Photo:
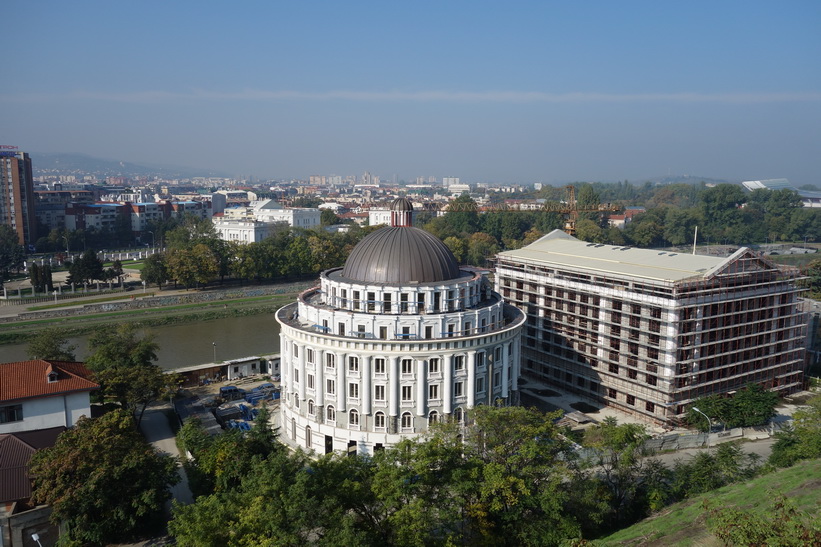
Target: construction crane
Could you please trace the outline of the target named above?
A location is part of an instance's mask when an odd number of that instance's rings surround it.
[[[620,211],[621,207],[609,203],[586,207],[579,207],[576,200],[574,186],[566,185],[567,197],[565,202],[546,202],[534,209],[521,210],[503,203],[484,206],[479,206],[474,203],[451,202],[445,205],[439,206],[435,205],[427,210],[446,212],[529,212],[533,211],[542,212],[555,212],[565,216],[565,232],[571,235],[575,235],[578,218],[580,213],[591,213],[614,212]]]

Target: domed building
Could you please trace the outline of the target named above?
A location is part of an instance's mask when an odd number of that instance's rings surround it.
[[[438,238],[411,226],[412,203],[402,197],[391,204],[391,224],[368,235],[354,248],[344,266],[321,273],[319,286],[302,293],[297,302],[279,309],[282,386],[280,439],[287,444],[320,454],[341,451],[369,453],[395,444],[404,437],[424,433],[430,424],[446,419],[462,424],[469,422],[472,408],[480,404],[518,404],[520,334],[525,318],[520,310],[503,302],[481,271],[460,267],[451,252]]]

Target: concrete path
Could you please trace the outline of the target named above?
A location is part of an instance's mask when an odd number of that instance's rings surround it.
[[[176,458],[181,458],[175,440],[175,436],[170,427],[166,413],[170,408],[169,404],[151,406],[144,412],[140,428],[146,440],[159,450]],[[177,470],[182,480],[170,489],[174,499],[183,504],[193,503],[194,499],[189,487],[187,478],[184,468],[180,465]]]

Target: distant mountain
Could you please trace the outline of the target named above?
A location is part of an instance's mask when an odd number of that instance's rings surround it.
[[[31,152],[33,172],[36,176],[43,175],[94,175],[100,178],[111,176],[133,177],[142,176],[157,176],[170,179],[179,178],[204,177],[229,177],[225,173],[204,169],[154,164],[138,164],[129,162],[103,159],[76,153],[63,153],[55,154]]]

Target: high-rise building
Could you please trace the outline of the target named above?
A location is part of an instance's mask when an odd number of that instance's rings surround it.
[[[496,271],[497,292],[528,315],[522,342],[523,374],[657,423],[680,423],[689,404],[701,396],[731,393],[753,382],[785,395],[802,387],[805,364],[806,322],[797,282],[798,269],[780,267],[745,247],[726,258],[588,243],[557,230],[521,249],[499,253]]]
[[[0,150],[0,223],[11,226],[17,232],[19,243],[23,245],[34,244],[37,236],[36,231],[36,220],[31,159],[27,153],[11,150],[7,146]]]
[[[282,376],[281,439],[293,448],[300,447],[319,454],[340,451],[367,453],[394,445],[404,437],[419,435],[440,419],[463,425],[471,420],[473,407],[480,404],[509,404],[518,403],[519,349],[524,315],[493,291],[483,272],[460,267],[449,249],[434,236],[411,226],[412,203],[401,197],[391,204],[391,225],[372,232],[353,249],[343,268],[330,269],[321,274],[319,286],[300,294],[298,301],[279,310],[276,317],[281,326],[280,340]]]

